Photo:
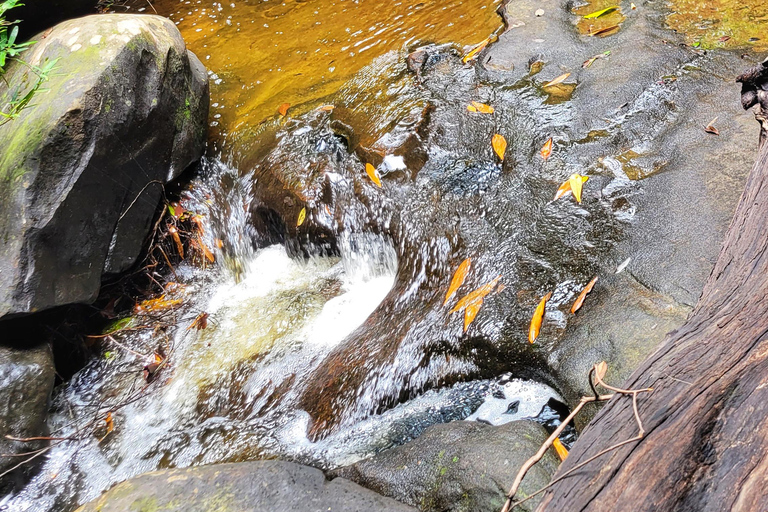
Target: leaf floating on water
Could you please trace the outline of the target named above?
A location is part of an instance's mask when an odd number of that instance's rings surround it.
[[[572,193],[570,178],[560,185],[553,200],[556,200],[569,194]],[[590,177],[587,176],[581,176],[582,183],[586,183]]]
[[[492,141],[492,146],[494,151],[500,159],[503,162],[507,146],[507,141],[502,135],[498,134],[494,134]]]
[[[469,327],[476,317],[483,303],[483,298],[479,298],[479,299],[467,305],[465,310],[463,331],[466,333]]]
[[[105,424],[106,430],[105,434],[100,438],[98,440],[99,443],[105,439],[114,429],[114,421],[111,410],[103,420]]]
[[[382,186],[380,177],[377,170],[372,164],[366,163],[365,169],[367,174],[371,180],[375,184],[380,188]]]
[[[188,331],[192,329],[200,330],[207,329],[208,323],[209,313],[203,312],[198,315],[194,320],[186,329]]]
[[[303,207],[301,211],[299,213],[297,220],[297,227],[300,227],[304,222],[306,218],[306,207]]]
[[[619,6],[612,6],[607,8],[587,14],[582,18],[586,19],[595,19],[611,13],[619,9]]]
[[[562,443],[559,438],[555,438],[554,443],[553,441],[553,446],[557,454],[561,461],[565,461],[568,455],[568,451]]]
[[[458,267],[453,276],[444,300],[443,306],[445,306],[453,295],[464,282],[467,274],[471,267],[471,258],[466,258]]]
[[[318,110],[329,112],[333,111],[335,108],[335,106],[333,105],[325,105],[318,107]]]
[[[570,78],[571,73],[566,73],[564,74],[559,76],[553,80],[544,84],[542,87],[545,88],[557,85],[563,83],[569,76]]]
[[[291,105],[288,103],[282,103],[278,108],[278,112],[281,116],[285,116],[287,113]]]
[[[618,31],[620,27],[619,25],[614,25],[612,26],[611,26],[592,31],[588,34],[591,36],[596,36],[600,35],[605,36],[609,35],[615,31]]]
[[[718,129],[714,127],[714,123],[717,122],[718,118],[719,117],[715,117],[705,128],[705,132],[720,136],[720,134]]]
[[[546,161],[552,153],[553,139],[550,137],[543,146],[540,151],[542,158]]]
[[[616,271],[615,274],[619,274],[620,273],[627,267],[631,260],[631,257],[625,260],[618,266]]]
[[[214,241],[216,248],[221,249],[222,249],[224,244],[222,240],[218,238],[215,238]]]
[[[497,276],[494,280],[473,291],[458,301],[457,303],[451,311],[453,313],[466,307],[470,304],[477,301],[478,299],[482,299],[490,293],[494,289],[501,278],[501,276]]]
[[[467,108],[468,111],[473,112],[477,112],[477,108],[472,105],[468,105]]]
[[[534,343],[539,335],[542,322],[545,311],[547,301],[551,298],[553,292],[550,292],[542,298],[537,307],[532,317],[529,329],[528,338],[530,343]]]
[[[582,189],[583,185],[582,176],[578,174],[574,174],[569,178],[569,182],[571,189],[571,191],[575,198],[578,203],[581,203],[581,197]]]
[[[594,277],[580,293],[571,308],[571,313],[574,314],[580,309],[588,293],[590,293],[598,279],[598,277]]]
[[[486,104],[480,103],[481,102],[472,101],[470,106],[475,109],[471,111],[473,111],[485,114],[490,114],[494,113],[494,108]],[[468,109],[469,111],[469,106]]]
[[[462,62],[465,64],[476,57],[490,42],[492,38],[488,37],[471,50],[463,57]]]

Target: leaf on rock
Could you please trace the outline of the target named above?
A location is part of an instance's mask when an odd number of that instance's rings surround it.
[[[550,137],[543,146],[540,151],[540,153],[542,157],[545,161],[548,159],[552,152],[553,143],[553,139]]]
[[[597,377],[599,380],[603,380],[607,372],[608,367],[606,361],[601,361],[601,362],[595,365],[595,369]]]
[[[585,288],[581,291],[573,305],[570,311],[575,314],[582,306],[586,296],[590,293],[598,279],[597,275],[589,282]]]
[[[534,343],[539,335],[542,322],[545,311],[547,301],[552,297],[552,293],[550,292],[542,298],[537,307],[532,317],[529,329],[528,338],[530,343]]]
[[[188,331],[192,329],[200,330],[207,329],[208,323],[209,313],[203,312],[198,315],[194,320],[186,329]]]
[[[490,42],[492,38],[488,37],[476,46],[465,55],[461,62],[465,64],[476,57]]]
[[[584,19],[595,19],[611,13],[619,9],[619,6],[612,6],[607,8],[597,11],[591,13],[584,16]]]
[[[719,117],[715,117],[705,128],[705,132],[720,136],[720,134],[718,129],[714,127],[714,123],[717,122],[718,118]]]
[[[206,259],[211,263],[215,263],[215,258],[213,254],[203,241],[202,237],[198,236],[198,242],[200,246],[202,252],[205,258]]]
[[[380,177],[377,170],[372,164],[366,163],[365,169],[367,174],[371,180],[375,184],[380,188],[382,186]]]
[[[569,178],[569,182],[571,191],[575,198],[578,203],[581,203],[581,199],[582,189],[584,181],[582,181],[582,176],[578,174],[574,174]]]
[[[285,116],[287,113],[291,105],[288,103],[282,103],[278,108],[278,112],[281,116]]]
[[[507,141],[502,135],[498,134],[494,134],[492,140],[492,146],[494,151],[501,161],[503,161],[507,146]]]
[[[457,302],[457,303],[451,311],[453,313],[466,307],[470,304],[477,301],[478,299],[482,299],[490,293],[494,289],[501,278],[501,276],[497,276],[494,280],[471,292]]]
[[[303,207],[299,213],[297,221],[297,227],[300,227],[304,222],[306,218],[306,207]]]
[[[476,317],[483,303],[483,299],[482,297],[468,304],[465,310],[463,331],[466,333],[470,325]]]
[[[473,111],[485,114],[490,114],[494,113],[494,108],[489,105],[474,101],[472,101],[470,106],[474,108]]]
[[[611,55],[611,51],[609,50],[601,54],[599,54],[592,57],[583,63],[582,66],[584,68],[588,68],[598,59],[607,57]]]
[[[467,274],[471,267],[471,258],[466,258],[458,267],[453,276],[444,300],[443,306],[445,306],[453,295],[464,282]]]
[[[565,461],[568,455],[568,451],[562,443],[559,438],[555,438],[554,443],[553,441],[553,446],[557,454],[561,461]]]
[[[554,86],[562,83],[572,74],[570,73],[566,73],[564,74],[559,76],[553,80],[544,84],[542,87],[545,87],[543,88]]]

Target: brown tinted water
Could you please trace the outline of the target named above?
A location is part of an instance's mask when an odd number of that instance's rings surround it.
[[[145,0],[130,0],[130,11],[156,12],[168,17],[176,23],[189,47],[212,73],[212,136],[217,137],[240,128],[256,125],[268,117],[275,116],[281,104],[319,104],[328,99],[344,83],[375,58],[389,51],[411,48],[421,44],[454,42],[460,45],[475,45],[500,27],[502,19],[495,13],[499,0],[448,0],[437,2],[418,0],[264,0],[230,0],[219,2],[211,0],[153,0],[151,5]]]

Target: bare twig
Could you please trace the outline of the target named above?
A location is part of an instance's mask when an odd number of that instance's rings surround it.
[[[637,402],[637,394],[645,392],[652,392],[653,388],[648,388],[633,390],[626,390],[608,385],[602,379],[597,364],[590,369],[588,376],[590,386],[595,395],[581,398],[580,402],[543,444],[537,453],[527,460],[520,469],[509,492],[502,512],[508,512],[513,508],[540,494],[558,482],[600,457],[627,444],[638,441],[644,437],[645,431],[639,413]],[[539,462],[554,441],[565,428],[587,403],[606,401],[616,395],[620,394],[632,397],[633,414],[639,430],[638,434],[634,437],[621,442],[603,450],[567,471],[553,480],[547,485],[523,499],[513,502],[514,497],[523,479],[532,466]],[[608,395],[598,395],[595,385],[592,379],[593,375],[598,384],[615,393]]]

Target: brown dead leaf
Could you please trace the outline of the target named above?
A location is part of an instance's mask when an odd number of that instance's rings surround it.
[[[550,292],[542,298],[537,307],[532,317],[529,329],[528,338],[530,343],[534,343],[539,335],[542,322],[545,311],[547,301],[552,297],[552,293]]]
[[[553,139],[549,138],[543,146],[540,151],[540,153],[542,157],[545,161],[548,159],[552,152],[553,143]]]
[[[566,73],[564,74],[559,76],[551,81],[546,83],[547,84],[542,85],[543,88],[554,86],[562,83],[572,74],[570,73]]]
[[[720,134],[718,129],[714,127],[714,123],[717,122],[718,118],[719,117],[715,117],[705,128],[705,132],[720,136]]]
[[[184,248],[177,229],[175,226],[169,226],[168,230],[176,246],[177,251],[179,255],[183,260],[184,257]]]
[[[201,330],[206,329],[208,325],[209,313],[203,312],[198,315],[194,320],[186,329],[187,331],[192,329]]]
[[[580,309],[588,293],[590,293],[598,279],[597,275],[591,280],[579,294],[570,311],[574,314]]]
[[[206,259],[211,263],[215,263],[215,258],[213,254],[203,241],[202,237],[198,236],[198,243],[205,258]]]
[[[471,258],[466,258],[458,267],[453,276],[444,300],[443,306],[445,306],[453,295],[464,282],[467,274],[471,267]]]
[[[504,160],[504,156],[506,151],[507,145],[506,139],[500,134],[494,134],[492,140],[492,146],[494,151],[502,162]]]
[[[606,362],[605,361],[601,361],[601,362],[595,365],[595,369],[598,381],[599,380],[603,380],[607,372],[608,367]]]
[[[278,108],[278,113],[282,116],[286,116],[287,112],[291,105],[288,103],[282,103]]]
[[[568,455],[568,451],[562,443],[559,438],[555,438],[553,442],[553,446],[557,454],[561,461],[565,461]]]
[[[592,31],[588,34],[591,36],[605,36],[610,35],[619,30],[620,26],[618,25],[615,25],[603,28]]]
[[[380,188],[382,186],[380,177],[377,170],[372,164],[366,163],[365,169],[367,174],[371,180],[375,184]]]

